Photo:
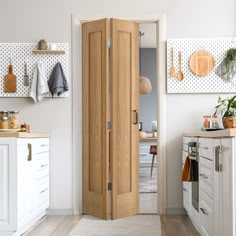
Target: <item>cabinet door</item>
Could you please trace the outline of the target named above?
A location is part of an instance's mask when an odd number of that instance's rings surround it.
[[[34,212],[36,210],[37,206],[37,187],[35,183],[35,174],[34,161],[32,155],[32,139],[18,139],[17,146],[18,156],[17,163],[17,186],[18,190],[17,205],[17,210],[18,212],[17,217],[19,222],[19,226],[23,225],[23,224],[29,220],[30,216],[30,214]]]
[[[0,141],[0,231],[8,231],[6,230],[12,231],[16,230],[16,193],[16,156],[16,146],[15,139],[11,139],[1,138]]]
[[[233,204],[234,188],[233,184],[234,182],[233,178],[235,169],[233,164],[235,157],[233,153],[233,140],[235,139],[229,138],[221,138],[219,148],[220,146],[220,153],[219,157],[215,152],[214,164],[215,162],[214,169],[215,169],[214,174],[215,199],[215,204],[214,208],[216,213],[215,216],[215,236],[228,235],[233,235],[233,227],[235,227],[233,220],[233,208],[234,210]]]
[[[139,180],[138,168],[139,164],[138,156],[138,127],[139,91],[138,60],[138,33],[139,31],[137,23],[113,19],[111,19],[111,37],[112,41],[111,50],[111,119],[112,123],[111,136],[111,172],[113,189],[112,187],[112,219],[120,218],[130,215],[137,214],[139,211],[139,194],[138,190]]]

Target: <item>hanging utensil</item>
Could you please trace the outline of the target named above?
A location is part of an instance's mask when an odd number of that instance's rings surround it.
[[[171,59],[172,63],[171,61],[172,65],[171,63],[170,73],[170,77],[173,78],[177,75],[176,74],[174,66],[174,48],[171,48]]]
[[[5,75],[4,80],[4,93],[15,93],[16,91],[16,75],[13,74],[13,67],[11,63],[11,58],[10,60],[10,64],[8,68],[8,73],[9,74]]]
[[[29,86],[29,76],[27,72],[27,64],[25,61],[24,68],[24,77],[23,78],[24,86]]]
[[[177,77],[178,80],[181,81],[185,78],[184,77],[182,70],[182,58],[181,51],[179,51],[179,69]]]

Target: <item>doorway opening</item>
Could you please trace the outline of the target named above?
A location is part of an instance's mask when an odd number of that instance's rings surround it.
[[[139,99],[139,111],[140,115],[139,136],[139,209],[140,213],[158,213],[158,209],[157,204],[158,201],[157,184],[157,140],[157,101],[157,68],[156,70],[157,61],[156,54],[157,56],[156,35],[156,24],[152,23],[139,23],[140,43],[140,53],[139,58],[140,76],[146,76],[150,81],[152,89],[149,93],[145,94],[140,94]]]
[[[166,44],[165,19],[165,15],[156,15],[154,16],[136,17],[128,18],[124,16],[113,16],[115,17],[140,23],[153,23],[156,28],[156,46],[160,50],[156,51],[157,59],[157,98],[156,102],[157,108],[157,147],[158,156],[157,165],[158,185],[159,193],[157,201],[158,214],[166,214],[166,210],[167,206],[166,201],[166,81],[166,74],[165,70],[166,66],[166,54],[165,56]],[[98,16],[95,18],[80,17],[72,15],[72,69],[73,79],[71,82],[72,91],[73,125],[72,132],[73,141],[72,145],[73,159],[73,171],[72,175],[73,183],[73,206],[74,214],[78,214],[82,213],[82,72],[82,54],[81,50],[82,46],[82,23],[98,19],[105,18],[102,16]]]

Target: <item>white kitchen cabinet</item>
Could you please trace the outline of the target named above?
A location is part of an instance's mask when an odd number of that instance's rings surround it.
[[[0,138],[0,236],[20,235],[32,226],[37,221],[46,214],[46,210],[49,205],[49,138]]]
[[[236,190],[236,150],[235,146],[236,146],[235,136],[231,137],[211,137],[207,138],[199,136],[201,137],[196,137],[198,143],[199,165],[199,213],[199,221],[196,226],[202,236],[236,236],[235,226],[236,200],[235,192]],[[186,210],[193,221],[192,212],[188,210],[191,206],[191,195],[190,198],[190,207]],[[183,190],[183,194],[185,197],[185,193]],[[185,203],[184,206],[186,208]],[[190,191],[191,193],[191,186]]]

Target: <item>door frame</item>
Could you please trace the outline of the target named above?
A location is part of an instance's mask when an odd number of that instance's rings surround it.
[[[81,17],[72,14],[71,17],[71,61],[72,61],[71,65],[72,77],[71,81],[72,95],[72,177],[72,205],[74,214],[82,214],[82,23],[108,17],[107,16],[87,17]],[[167,208],[167,191],[166,150],[166,18],[165,14],[156,14],[158,15],[129,17],[125,16],[114,16],[114,18],[118,18],[120,19],[134,21],[138,23],[155,23],[156,25],[157,54],[157,63],[156,67],[157,73],[157,120],[158,124],[157,137],[158,156],[159,156],[157,165],[158,171],[157,179],[158,187],[158,214],[166,214]]]

